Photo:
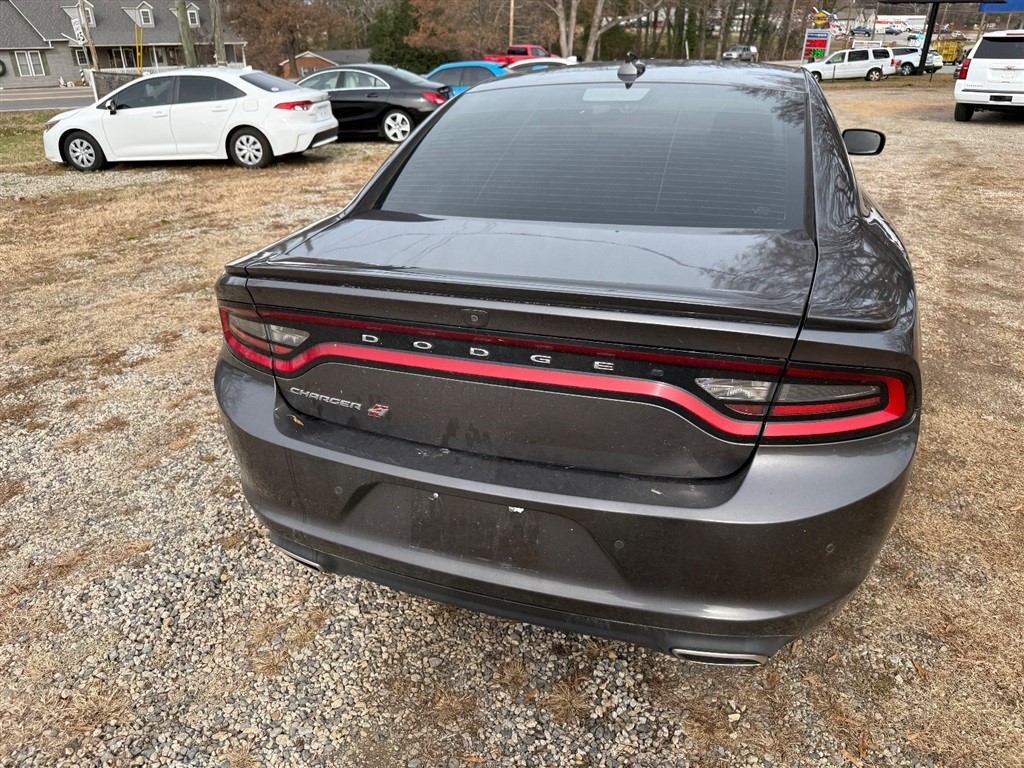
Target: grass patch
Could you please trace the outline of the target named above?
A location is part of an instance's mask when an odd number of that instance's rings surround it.
[[[0,505],[4,504],[14,498],[24,493],[28,488],[22,480],[16,480],[4,479],[0,481]]]
[[[43,150],[43,127],[49,118],[58,113],[59,109],[46,111],[6,112],[0,114],[0,170],[11,170],[32,164],[47,162]]]

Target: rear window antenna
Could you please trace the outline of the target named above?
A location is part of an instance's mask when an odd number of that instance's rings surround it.
[[[638,55],[629,51],[626,55],[626,61],[619,68],[617,74],[618,78],[624,83],[627,91],[638,78],[644,74],[646,67],[644,63],[640,61]]]

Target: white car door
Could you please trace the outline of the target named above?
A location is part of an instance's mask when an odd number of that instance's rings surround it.
[[[175,78],[166,76],[143,79],[113,94],[101,104],[107,109],[101,121],[103,132],[115,159],[141,159],[174,156],[176,151],[170,127],[170,108],[174,94]]]
[[[822,80],[830,80],[843,76],[841,72],[845,66],[845,52],[841,52],[835,54],[822,63],[821,68],[821,74]]]
[[[870,53],[869,49],[850,50],[847,54],[847,59],[842,77],[847,78],[864,78],[871,67]]]
[[[176,101],[170,108],[170,125],[178,155],[185,157],[225,156],[226,129],[230,118],[244,92],[227,82],[218,78],[198,75],[183,75],[178,78],[179,83]]]

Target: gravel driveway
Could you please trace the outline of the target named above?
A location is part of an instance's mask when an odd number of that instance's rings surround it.
[[[98,176],[61,171],[35,157],[0,172],[0,271],[5,309],[0,357],[0,766],[443,766],[991,766],[1024,766],[1023,527],[1024,355],[1019,337],[1024,301],[1024,201],[1020,173],[1024,120],[982,115],[967,125],[952,122],[951,85],[937,81],[826,89],[842,125],[886,130],[890,142],[882,157],[857,159],[858,176],[899,227],[915,260],[924,328],[925,424],[915,471],[900,519],[872,575],[840,616],[760,669],[749,671],[692,666],[625,644],[569,635],[460,610],[350,578],[314,575],[277,554],[247,508],[217,416],[210,382],[221,338],[211,286],[224,263],[341,207],[390,150],[382,144],[342,143],[252,174],[219,163],[119,167]]]

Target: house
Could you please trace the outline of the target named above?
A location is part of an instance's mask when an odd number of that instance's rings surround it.
[[[77,81],[80,71],[91,67],[89,50],[78,30],[87,22],[96,49],[99,68],[139,68],[154,69],[184,65],[175,0],[84,0],[85,16],[83,20],[77,0],[0,0],[0,58],[6,71],[0,78],[0,87],[56,84],[59,78]],[[186,10],[200,64],[214,64],[213,31],[206,0],[188,0]],[[246,42],[226,26],[224,32],[227,63],[243,63]]]
[[[338,50],[303,51],[295,57],[297,72],[292,72],[291,59],[286,59],[278,63],[284,77],[289,78],[303,77],[316,71],[341,65],[357,63],[365,63],[369,62],[370,49],[346,49]]]

